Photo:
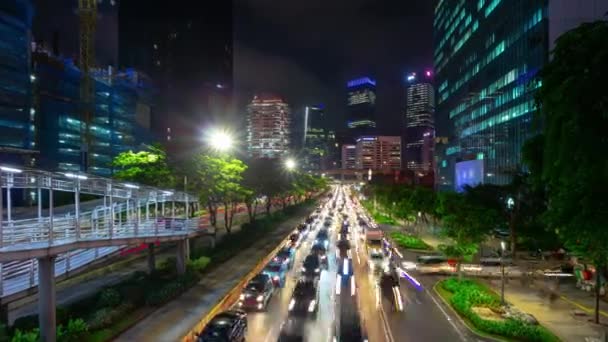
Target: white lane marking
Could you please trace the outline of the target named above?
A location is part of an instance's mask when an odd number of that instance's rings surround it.
[[[461,339],[462,341],[466,341],[466,339],[464,335],[452,320],[451,318],[436,299],[431,294],[428,290],[425,290],[427,294],[433,301],[443,314],[448,322],[450,323],[457,333]]]
[[[352,277],[351,278],[351,296],[354,296],[356,291],[355,280],[354,276]]]
[[[272,334],[274,329],[272,327],[268,332],[266,336],[264,341],[267,342],[271,341]]]
[[[394,336],[393,338],[392,332],[388,323],[386,319],[386,314],[383,308],[384,307],[380,307],[380,318],[382,322],[385,338],[385,342],[390,342],[394,341]]]

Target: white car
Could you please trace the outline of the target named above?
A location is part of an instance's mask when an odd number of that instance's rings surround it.
[[[371,249],[368,255],[368,263],[371,271],[375,273],[383,271],[386,267],[387,269],[389,264],[388,259],[387,259],[381,249]]]

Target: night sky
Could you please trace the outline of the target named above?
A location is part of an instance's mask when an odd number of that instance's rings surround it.
[[[295,1],[259,0],[237,0],[235,8],[234,75],[238,101],[241,109],[256,91],[267,90],[283,95],[288,101],[296,115],[301,114],[303,105],[321,103],[326,105],[328,115],[337,128],[343,128],[346,96],[345,81],[360,76],[371,76],[378,80],[378,122],[381,133],[400,134],[404,101],[403,72],[413,71],[432,66],[432,23],[435,0],[317,0]]]

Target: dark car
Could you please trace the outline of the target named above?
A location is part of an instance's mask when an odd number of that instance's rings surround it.
[[[197,342],[240,342],[245,340],[247,329],[247,315],[244,311],[238,310],[229,310],[216,315],[205,327],[197,339]]]
[[[305,223],[300,223],[296,228],[298,232],[302,235],[304,233],[308,230],[308,225]]]
[[[271,277],[266,274],[259,274],[250,280],[243,290],[238,303],[239,307],[244,309],[259,310],[265,309],[274,292],[274,286]]]
[[[304,342],[304,335],[305,321],[297,318],[289,317],[282,323],[279,336],[277,342]]]
[[[319,292],[318,289],[317,281],[304,279],[299,281],[298,282],[294,289],[293,295],[288,307],[290,314],[299,315],[305,315],[317,313]]]
[[[317,255],[315,254],[310,254],[305,258],[301,271],[303,276],[308,277],[318,277],[320,274],[320,261]]]
[[[295,258],[295,249],[291,247],[287,246],[277,252],[277,253],[271,262],[274,263],[282,263],[287,264],[288,267],[290,270],[293,265]]]
[[[324,244],[326,248],[328,247],[329,243],[329,234],[327,230],[326,229],[322,229],[317,233],[316,238],[314,242],[315,244],[320,243]]]
[[[337,249],[338,247],[340,257],[343,258],[348,257],[348,250],[351,248],[350,241],[345,239],[340,239],[337,243]]]
[[[299,233],[295,232],[289,236],[290,245],[295,248],[298,248],[300,244],[301,236]]]
[[[281,288],[285,285],[287,272],[288,270],[288,265],[284,263],[271,262],[263,269],[262,273],[270,276],[275,287],[281,287]]]
[[[327,249],[324,243],[315,243],[311,248],[311,253],[312,253],[316,254],[319,258],[320,262],[322,266],[326,267],[328,266]]]

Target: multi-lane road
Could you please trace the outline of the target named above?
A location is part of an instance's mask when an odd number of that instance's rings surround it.
[[[318,218],[312,225],[296,252],[294,265],[288,272],[284,287],[276,290],[265,311],[249,313],[246,340],[251,341],[269,342],[280,341],[373,341],[480,341],[479,337],[472,337],[470,333],[437,296],[433,289],[437,276],[416,274],[413,270],[406,274],[401,268],[396,269],[395,283],[381,281],[383,272],[375,274],[371,271],[364,239],[365,229],[359,226],[356,213],[364,213],[356,199],[352,200],[349,188],[338,186],[333,190],[333,197],[323,204]],[[325,218],[333,213],[333,223],[330,229],[330,239],[327,252],[329,266],[321,271],[319,281],[319,298],[317,314],[306,317],[293,317],[288,310],[296,282],[299,278],[303,260],[310,252],[317,233],[323,226]],[[339,205],[334,208],[334,202],[345,203],[344,213],[349,224],[348,237],[351,249],[338,248],[337,243],[340,239],[340,228],[344,220],[338,211]],[[413,261],[416,256],[403,252],[393,252],[391,264],[400,267],[405,260]],[[283,339],[288,330],[292,339]],[[389,246],[386,250],[394,250]]]

